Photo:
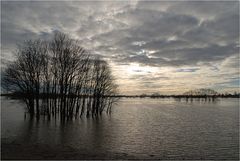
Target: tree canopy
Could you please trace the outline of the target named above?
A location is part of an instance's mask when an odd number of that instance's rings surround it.
[[[103,111],[110,112],[110,109],[116,98],[112,97],[116,94],[117,88],[109,66],[107,62],[87,53],[85,49],[79,45],[78,41],[71,39],[68,35],[58,32],[54,36],[50,41],[36,40],[26,40],[23,44],[19,45],[16,54],[16,59],[6,66],[8,67],[3,71],[2,82],[2,87],[9,91],[21,93],[30,113],[37,113],[38,115],[42,113],[50,115],[56,115],[56,113],[60,113],[63,117],[82,116],[85,112],[88,117],[90,114],[95,115],[101,114]]]

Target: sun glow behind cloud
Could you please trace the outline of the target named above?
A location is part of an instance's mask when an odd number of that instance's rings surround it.
[[[129,64],[127,68],[127,72],[130,74],[137,74],[135,73],[145,74],[157,72],[159,69],[157,67],[145,66],[141,66],[140,64],[134,63],[130,63],[132,64]]]

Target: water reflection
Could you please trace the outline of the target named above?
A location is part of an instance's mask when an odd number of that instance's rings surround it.
[[[178,97],[174,98],[174,100],[179,102],[194,103],[208,103],[206,104],[212,103],[216,103],[221,99],[214,97],[199,97],[193,98],[195,97],[181,97],[177,98]]]
[[[62,120],[57,116],[51,117],[43,116],[37,117],[26,114],[24,115],[24,108],[19,108],[12,103],[2,101],[4,105],[2,111],[5,116],[2,119],[2,142],[3,148],[8,152],[2,151],[4,158],[10,157],[15,160],[18,153],[24,159],[30,158],[41,159],[237,159],[239,147],[238,129],[239,125],[238,120],[238,99],[227,99],[210,102],[200,103],[196,101],[191,102],[179,101],[172,99],[149,99],[122,99],[117,106],[114,106],[112,115],[104,115],[92,118],[80,117],[76,119]],[[6,154],[12,154],[11,156]]]

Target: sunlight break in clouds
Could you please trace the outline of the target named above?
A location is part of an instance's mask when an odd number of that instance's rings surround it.
[[[13,59],[12,53],[16,48],[16,44],[22,42],[27,39],[35,39],[37,38],[48,39],[57,31],[61,31],[71,35],[72,38],[79,39],[82,46],[87,49],[90,53],[98,55],[106,60],[111,64],[114,75],[119,85],[120,94],[138,94],[145,93],[150,94],[156,92],[164,94],[178,94],[194,88],[212,88],[220,92],[228,91],[232,92],[239,89],[239,1],[225,2],[218,1],[201,2],[195,1],[187,2],[150,2],[140,1],[108,2],[110,1],[86,2],[82,1],[76,2],[49,2],[45,1],[41,2],[11,2],[1,1],[2,14],[1,25],[2,30],[1,35],[1,64],[2,68]]]

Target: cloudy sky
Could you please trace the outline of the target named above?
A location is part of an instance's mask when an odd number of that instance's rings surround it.
[[[95,2],[46,2],[1,2],[1,66],[4,67],[7,62],[13,59],[12,53],[16,48],[16,44],[28,39],[35,39],[40,38],[47,39],[52,36],[55,31],[61,31],[80,41],[81,45],[91,53],[96,54],[108,61],[112,68],[113,73],[119,86],[120,93],[125,94],[140,94],[145,93],[150,94],[156,92],[163,94],[178,94],[186,91],[190,89],[201,88],[211,88],[221,92],[238,90],[239,84],[239,2],[198,2],[194,1],[172,2],[155,2],[133,1],[111,2],[107,1]]]

